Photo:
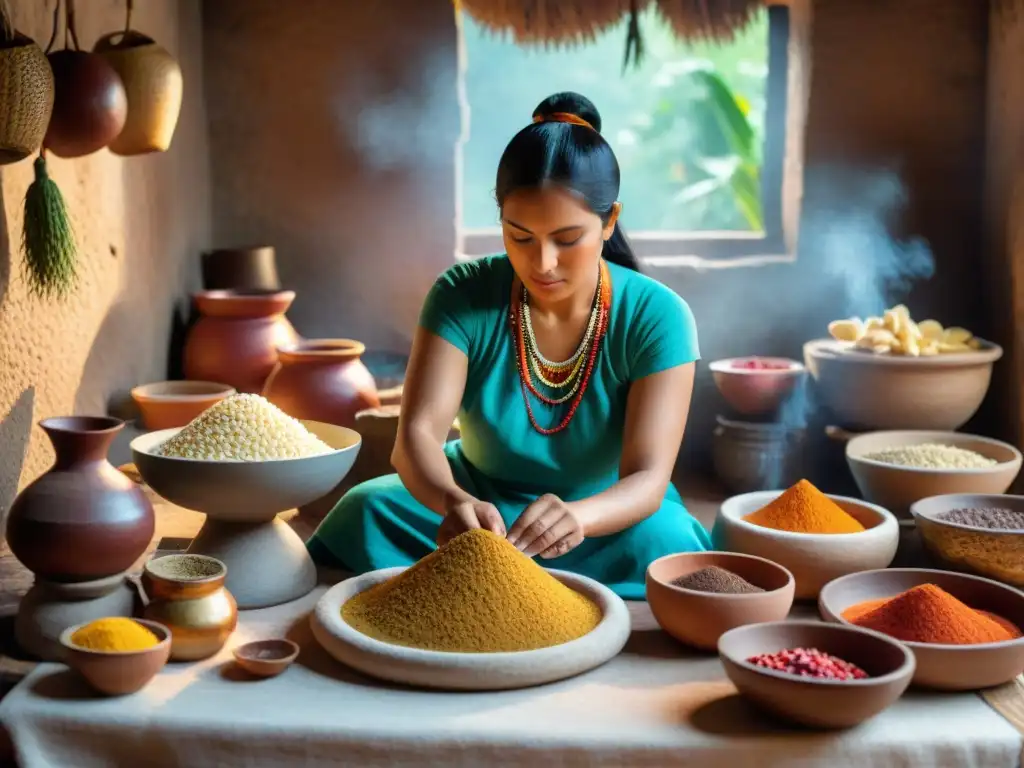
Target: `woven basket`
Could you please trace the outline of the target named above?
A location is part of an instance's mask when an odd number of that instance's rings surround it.
[[[126,91],[128,106],[126,122],[120,134],[108,145],[111,152],[118,155],[127,156],[166,151],[170,146],[179,117],[183,94],[183,80],[180,66],[173,56],[149,37],[133,31],[113,33],[100,38],[93,51],[102,56],[120,75]]]
[[[13,42],[0,47],[0,165],[17,162],[39,150],[48,126],[54,102],[54,77],[45,55],[36,43],[20,33],[16,33]]]
[[[653,0],[658,13],[678,37],[685,40],[701,40],[724,41],[732,40],[738,32],[742,30],[765,5],[765,0]]]
[[[517,45],[570,45],[591,41],[599,34],[623,20],[630,12],[630,0],[457,0],[456,8],[464,11],[482,26],[499,34],[510,35]],[[642,0],[639,5],[646,6],[649,0]]]

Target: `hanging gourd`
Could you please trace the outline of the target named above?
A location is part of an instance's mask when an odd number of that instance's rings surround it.
[[[54,101],[54,85],[52,72],[43,51],[32,39],[16,31],[4,4],[0,4],[0,165],[18,162],[40,149],[49,121]]]
[[[53,111],[44,142],[45,148],[61,158],[72,158],[88,155],[106,146],[119,135],[125,124],[128,106],[124,85],[116,70],[100,55],[80,49],[75,26],[74,0],[65,0],[65,48],[48,54],[55,81],[55,97]]]
[[[149,37],[130,28],[134,0],[126,0],[126,21],[124,30],[106,35],[97,41],[93,51],[103,57],[116,71],[122,79],[127,95],[127,119],[121,132],[109,145],[110,152],[124,156],[166,151],[170,146],[178,120],[183,96],[183,80],[180,66],[171,54]]]

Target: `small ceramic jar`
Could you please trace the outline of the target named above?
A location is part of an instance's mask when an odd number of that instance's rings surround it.
[[[227,569],[223,562],[208,556],[189,554],[174,554],[153,559],[146,563],[142,576],[142,584],[149,602],[143,612],[143,617],[160,623],[168,627],[172,634],[171,661],[193,661],[207,658],[219,652],[237,625],[237,602],[224,586]]]

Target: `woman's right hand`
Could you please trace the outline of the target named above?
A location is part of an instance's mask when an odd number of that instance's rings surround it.
[[[503,538],[506,536],[506,529],[502,518],[497,508],[492,504],[485,502],[474,500],[455,504],[448,509],[438,531],[437,544],[441,546],[462,533],[473,529],[482,528],[490,531]]]

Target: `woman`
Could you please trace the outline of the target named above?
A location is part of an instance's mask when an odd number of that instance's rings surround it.
[[[499,163],[496,191],[507,254],[454,265],[435,282],[422,310],[405,379],[402,411],[392,461],[398,473],[362,483],[343,497],[310,539],[308,547],[316,562],[359,572],[411,564],[467,529],[486,528],[506,538],[529,556],[539,556],[547,566],[586,575],[606,584],[625,599],[643,599],[646,565],[663,554],[708,549],[708,534],[683,506],[670,478],[684,432],[699,354],[694,320],[687,304],[666,287],[638,272],[638,264],[618,225],[619,168],[610,145],[600,136],[600,118],[592,103],[577,94],[563,93],[548,98],[534,111],[533,122],[512,138]],[[461,440],[443,444],[456,415],[461,426]]]

